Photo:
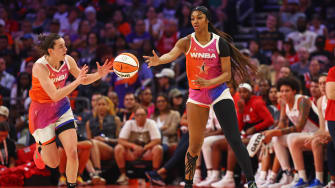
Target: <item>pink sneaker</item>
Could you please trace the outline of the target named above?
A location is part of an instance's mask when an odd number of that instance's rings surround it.
[[[45,167],[45,165],[43,161],[39,151],[38,152],[39,147],[36,143],[36,148],[34,152],[33,159],[35,164],[38,169],[44,169]]]

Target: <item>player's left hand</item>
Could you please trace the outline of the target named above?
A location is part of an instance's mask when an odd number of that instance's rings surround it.
[[[196,80],[192,80],[191,82],[196,85],[197,85],[201,88],[205,88],[211,86],[212,84],[211,80],[207,80],[203,78],[199,77],[198,76]]]
[[[272,137],[276,136],[280,136],[281,130],[277,129],[272,129],[274,130],[269,130],[265,131],[262,133],[265,137],[263,140],[264,143],[266,144],[270,142],[272,138]]]
[[[99,63],[100,62],[96,62],[97,66],[97,71],[101,78],[102,77],[103,77],[107,75],[108,73],[113,72],[112,68],[113,66],[113,62],[111,61],[108,60],[110,59],[106,59],[103,65],[101,67]]]

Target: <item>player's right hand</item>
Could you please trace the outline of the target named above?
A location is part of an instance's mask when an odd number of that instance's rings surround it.
[[[144,59],[146,59],[145,62],[148,63],[148,67],[155,66],[159,65],[160,63],[158,55],[156,54],[154,50],[152,50],[153,56],[143,56]]]

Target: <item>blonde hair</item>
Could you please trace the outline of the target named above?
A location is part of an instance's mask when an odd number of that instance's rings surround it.
[[[108,111],[110,115],[115,115],[116,113],[114,107],[114,103],[106,96],[102,96],[98,98],[97,101],[97,102],[103,99],[107,102],[107,111]],[[95,108],[95,112],[94,110],[93,115],[95,117],[97,116],[97,112],[96,112],[98,108]]]

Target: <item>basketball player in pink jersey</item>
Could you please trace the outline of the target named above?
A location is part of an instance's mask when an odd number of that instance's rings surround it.
[[[246,176],[248,183],[248,187],[256,188],[257,186],[255,182],[250,159],[247,151],[241,140],[235,108],[233,100],[226,83],[230,81],[235,82],[233,75],[239,77],[241,81],[249,79],[249,71],[254,71],[255,67],[249,63],[249,59],[244,56],[233,46],[231,36],[214,28],[210,20],[208,9],[203,6],[198,6],[191,11],[191,22],[195,32],[183,38],[179,39],[173,49],[159,58],[153,50],[153,56],[144,56],[147,60],[149,66],[156,66],[174,61],[179,56],[184,53],[186,57],[186,70],[189,83],[189,97],[187,103],[187,117],[189,128],[189,147],[185,159],[185,187],[192,187],[196,161],[200,152],[203,143],[205,127],[208,119],[209,107],[213,108],[227,140],[236,154],[237,159]]]
[[[86,85],[91,83],[107,75],[112,67],[112,62],[106,61],[102,67],[97,61],[97,72],[93,74],[87,74],[88,68],[85,64],[80,70],[75,61],[71,56],[67,55],[67,49],[63,38],[56,34],[52,33],[48,35],[42,35],[39,37],[40,43],[40,47],[44,55],[35,62],[32,71],[32,87],[29,94],[32,101],[29,110],[29,129],[35,140],[37,145],[34,155],[34,160],[37,167],[42,169],[47,165],[52,168],[58,167],[60,159],[55,141],[57,135],[64,148],[67,158],[66,174],[68,187],[75,187],[76,183],[78,167],[76,127],[73,114],[67,96],[81,84]],[[76,79],[71,83],[65,86],[65,82],[70,72]]]

